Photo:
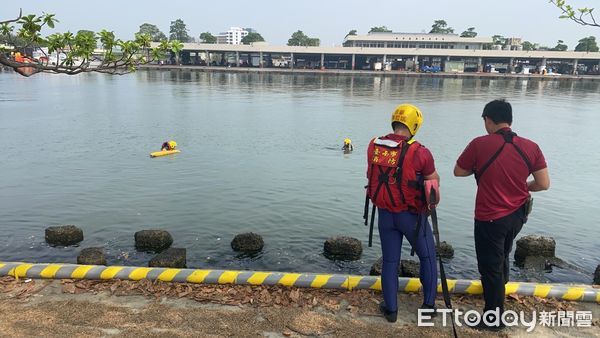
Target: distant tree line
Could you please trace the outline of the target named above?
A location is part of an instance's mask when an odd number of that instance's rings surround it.
[[[183,42],[196,42],[196,39],[189,35],[187,27],[181,18],[171,22],[169,34],[169,40],[177,40]],[[299,30],[292,34],[286,45],[293,46],[320,46],[320,38],[310,37]],[[140,33],[147,34],[152,37],[152,41],[157,42],[166,40],[166,35],[158,29],[156,25],[145,23],[140,26]],[[250,44],[256,42],[266,41],[261,34],[256,32],[250,32],[240,40],[242,44]],[[199,36],[198,42],[212,44],[217,43],[217,38],[209,32],[202,32]]]
[[[168,40],[176,40],[184,43],[195,42],[197,41],[203,43],[213,44],[217,43],[217,39],[211,32],[204,32],[200,34],[198,39],[197,39],[190,35],[187,26],[182,19],[178,19],[170,22],[169,35]],[[150,35],[153,42],[158,42],[167,40],[167,37],[155,24],[145,23],[140,26],[138,34],[146,34]],[[242,37],[241,44],[250,44],[259,41],[264,41],[264,38],[258,32],[251,32],[243,38]]]

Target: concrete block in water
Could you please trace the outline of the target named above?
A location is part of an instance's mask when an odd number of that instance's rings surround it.
[[[531,257],[535,256],[542,257],[555,258],[555,251],[556,243],[554,239],[550,237],[541,236],[535,235],[528,235],[521,238],[517,241],[517,245],[514,256],[515,261],[518,265],[522,265],[527,257]]]
[[[377,276],[381,275],[382,271],[383,257],[379,257],[379,259],[374,263],[373,264],[370,270],[370,275],[373,276]],[[399,264],[397,270],[398,276],[402,275],[401,274],[401,269]]]
[[[452,246],[445,241],[442,241],[440,244],[440,249],[437,253],[440,257],[445,258],[452,258],[454,255],[454,250]]]
[[[165,250],[151,259],[149,263],[149,267],[157,267],[180,268],[186,268],[186,248],[170,248]]]
[[[135,239],[135,246],[138,251],[145,251],[160,252],[170,247],[173,242],[173,238],[169,232],[162,230],[143,230],[135,233],[134,237]]]
[[[332,237],[326,240],[324,244],[324,252],[326,257],[330,259],[345,260],[357,260],[361,258],[362,252],[362,246],[361,242],[357,239],[349,237],[343,236],[335,236],[337,237]]]
[[[262,236],[251,232],[249,233],[245,233],[236,235],[232,241],[231,244],[232,249],[239,252],[250,253],[258,252],[262,250],[264,246],[264,242]]]
[[[83,249],[77,257],[77,264],[90,265],[108,265],[105,257],[103,248],[99,247],[91,247]]]
[[[412,277],[419,278],[420,274],[420,264],[418,261],[408,260],[401,260],[401,272],[400,276],[403,277]]]
[[[76,244],[80,242],[84,239],[83,235],[83,231],[79,228],[73,225],[65,225],[61,226],[55,226],[49,227],[45,229],[45,238],[46,242],[52,245],[58,245],[67,246]]]
[[[397,268],[397,273],[399,277],[414,277],[418,278],[420,274],[420,264],[418,261],[408,260],[401,260],[401,261]],[[370,276],[377,276],[381,275],[382,271],[383,258],[381,256],[372,266],[370,272]]]

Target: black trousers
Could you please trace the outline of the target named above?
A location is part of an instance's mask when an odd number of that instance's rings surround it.
[[[500,314],[504,309],[505,289],[505,285],[509,280],[509,256],[512,249],[513,241],[522,228],[525,220],[525,211],[523,206],[511,214],[496,220],[490,221],[481,221],[475,220],[474,232],[475,244],[478,265],[478,269],[481,275],[481,279],[485,303],[484,311],[500,308]]]

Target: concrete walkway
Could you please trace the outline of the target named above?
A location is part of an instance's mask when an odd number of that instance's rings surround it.
[[[416,326],[416,309],[422,302],[419,294],[399,294],[400,305],[398,322],[393,324],[387,322],[378,314],[377,305],[381,297],[381,293],[365,290],[347,291],[302,289],[281,287],[216,285],[197,285],[143,281],[87,281],[15,280],[10,277],[2,277],[0,283],[0,336],[21,337],[33,336],[56,337],[74,336],[85,337],[299,337],[309,336],[330,337],[451,337],[451,328],[441,326],[441,318],[436,319],[436,327],[420,328]],[[524,327],[508,329],[500,333],[482,333],[469,328],[459,328],[459,337],[531,337],[535,336],[600,337],[600,305],[593,303],[577,303],[527,298],[509,298],[506,305],[510,309],[544,309],[548,311],[569,310],[592,310],[594,326],[587,328],[557,328],[537,327],[533,333],[527,333]],[[482,306],[480,297],[465,296],[453,298],[455,308],[464,310],[478,309]],[[443,308],[442,302],[438,300],[438,307]]]

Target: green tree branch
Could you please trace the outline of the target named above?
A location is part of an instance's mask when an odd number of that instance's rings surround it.
[[[600,24],[596,20],[593,14],[594,8],[587,8],[589,7],[579,8],[575,9],[570,5],[566,3],[566,0],[549,0],[549,2],[553,4],[562,11],[562,15],[559,16],[559,18],[564,19],[569,19],[581,25],[600,27]]]
[[[166,51],[171,50],[178,54],[182,46],[180,42],[176,40],[169,42],[165,40],[161,42],[157,48],[150,48],[152,37],[147,34],[137,34],[133,40],[124,40],[116,39],[114,33],[104,30],[98,33],[82,29],[75,34],[69,32],[61,33],[54,33],[44,38],[41,34],[42,28],[47,27],[53,29],[58,21],[54,18],[54,14],[30,15],[23,16],[21,11],[19,17],[15,19],[0,21],[0,36],[11,45],[0,48],[0,64],[13,69],[18,73],[24,76],[30,76],[40,72],[73,75],[85,72],[94,72],[114,74],[124,74],[134,71],[139,66],[164,57]],[[44,57],[33,58],[32,54],[24,55],[31,49],[38,52]],[[17,27],[17,33],[13,34]]]

